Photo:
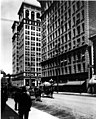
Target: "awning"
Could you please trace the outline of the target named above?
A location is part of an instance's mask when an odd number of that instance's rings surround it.
[[[86,81],[71,81],[67,82],[66,86],[67,85],[81,85]]]
[[[89,84],[96,84],[96,75],[93,75],[91,79],[89,80]]]
[[[51,83],[50,82],[46,82],[46,81],[39,86],[51,86]]]
[[[70,81],[66,83],[59,83],[58,86],[71,85],[81,85],[86,81]],[[55,83],[54,86],[57,86],[57,83]]]
[[[64,83],[59,83],[58,86],[62,86],[66,84]],[[57,86],[57,83],[55,83],[54,86]]]

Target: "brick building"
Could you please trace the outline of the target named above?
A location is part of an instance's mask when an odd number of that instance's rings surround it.
[[[40,2],[42,10],[42,14],[41,18],[42,22],[41,28],[42,26],[42,33],[41,31],[42,37],[42,60],[41,64],[42,66],[42,82],[51,80],[52,78],[57,88],[59,85],[59,90],[63,90],[75,91],[75,89],[79,90],[80,92],[81,88],[85,92],[88,87],[88,82],[89,80],[92,76],[92,71],[90,67],[91,63],[92,63],[91,52],[91,46],[92,44],[89,38],[91,36],[90,35],[94,34],[96,30],[95,28],[96,22],[94,19],[96,18],[95,9],[96,2],[94,1],[52,1],[54,0],[49,1],[45,1],[37,0]]]

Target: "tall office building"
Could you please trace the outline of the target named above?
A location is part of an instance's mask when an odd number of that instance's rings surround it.
[[[90,47],[92,43],[89,39],[90,35],[94,33],[95,29],[93,24],[96,23],[94,19],[96,16],[94,13],[96,12],[94,4],[95,1],[75,1],[55,1],[53,0],[49,1],[45,1],[37,0],[40,2],[42,10],[42,14],[41,18],[42,22],[42,63],[41,61],[42,69],[42,82],[51,80],[52,78],[54,82],[57,86],[60,85],[64,86],[66,85],[70,85],[67,90],[73,91],[76,84],[77,86],[78,91],[83,85],[84,82],[85,86],[85,90],[88,86],[88,81],[91,77],[91,71],[90,66],[92,61],[91,60],[91,54]],[[65,87],[60,89],[65,90]]]
[[[18,61],[19,57],[18,58],[19,54],[19,47],[18,43],[19,45],[18,40],[18,33],[17,29],[19,22],[18,21],[14,21],[13,25],[12,26],[12,34],[13,32],[12,41],[12,64],[13,74],[16,74],[20,72],[18,72],[19,64],[19,59]]]
[[[17,78],[19,81],[19,85],[33,86],[37,86],[40,82],[41,76],[41,68],[40,64],[41,60],[41,18],[40,20],[41,12],[41,8],[38,6],[30,4],[31,3],[22,2],[21,6],[18,12],[19,17],[19,21],[17,29],[19,35],[18,36],[19,55],[15,58],[18,58],[19,65],[18,70]],[[21,80],[21,85],[20,83]]]

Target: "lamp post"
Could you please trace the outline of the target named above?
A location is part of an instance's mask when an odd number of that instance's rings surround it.
[[[31,89],[31,63],[29,63],[30,67],[30,74],[29,85]]]
[[[58,80],[59,76],[58,65],[58,54],[60,53],[59,49],[60,43],[59,43],[54,47],[56,48],[57,58],[57,94],[58,92]]]

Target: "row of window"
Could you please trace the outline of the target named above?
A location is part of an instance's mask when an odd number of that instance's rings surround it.
[[[85,62],[85,51],[84,50],[82,51],[75,52],[72,54],[66,55],[63,57],[61,58],[63,59],[59,59],[59,58],[54,61],[53,62],[48,64],[48,65],[43,66],[42,70],[44,67],[44,69],[48,68],[57,67],[58,65],[62,67],[62,66],[66,66],[67,65],[76,63],[81,62]],[[57,62],[57,60],[58,60],[58,61]]]
[[[28,18],[29,20],[29,18],[33,20],[35,20],[35,12],[33,11],[29,11],[28,8],[25,12],[25,18]],[[40,13],[36,13],[36,18],[39,18],[40,20]],[[30,16],[31,16],[31,17],[30,18]]]
[[[53,57],[58,53],[63,53],[68,51],[79,47],[85,44],[86,43],[85,38],[85,36],[83,35],[79,37],[74,39],[75,40],[65,43],[64,41],[64,37],[61,37],[61,39],[56,41],[59,41],[59,45],[58,42],[55,41],[54,43],[54,41],[49,44],[48,45],[48,53],[49,51],[48,55],[51,59]],[[45,47],[43,47],[42,50],[43,57],[45,56],[43,55],[47,55],[45,53],[47,52],[47,48]],[[43,60],[43,58],[41,59]]]
[[[29,50],[30,48],[28,47],[31,43],[31,47],[34,46],[35,46],[35,42],[31,42],[26,40],[25,43],[25,45],[29,45],[24,47],[26,48],[24,49]],[[38,43],[37,41],[36,46],[37,48],[38,46],[41,47],[41,43]]]
[[[36,68],[31,68],[31,72],[36,72],[35,71],[41,72],[41,68],[38,68],[34,69]],[[25,66],[25,71],[26,71],[30,72],[30,67]]]
[[[35,67],[35,62],[32,61],[30,62],[25,59],[26,61],[25,62],[25,66],[32,66],[30,67],[28,68]],[[40,67],[40,63],[38,62],[36,62],[36,66]]]
[[[42,77],[54,76],[61,75],[65,75],[70,74],[79,73],[86,72],[86,64],[84,63],[79,63],[79,64],[71,66],[62,67],[61,70],[59,67],[58,69],[56,68],[48,70],[43,71],[42,73]]]
[[[27,25],[25,25],[25,29],[29,29],[34,30],[36,29],[36,31],[41,31],[41,28],[37,26],[38,27]]]
[[[25,40],[29,40],[32,39],[30,40],[35,41],[35,37],[31,36],[31,37],[27,35],[25,35]],[[36,41],[41,41],[41,38],[40,37],[36,37]]]
[[[29,49],[32,51],[37,51],[41,52],[41,47],[33,47],[33,46]],[[28,54],[31,52],[27,49],[26,48],[25,54],[29,53]]]
[[[56,30],[54,29],[61,29],[61,32],[66,32],[72,28],[73,27],[75,27],[83,21],[84,21],[84,10],[82,10],[81,13],[82,16],[80,16],[80,13],[79,13],[73,17],[72,18],[71,20],[67,20],[67,21],[63,23],[64,20],[62,19],[58,19],[58,20],[53,22],[53,24],[49,25],[48,28],[48,32],[49,34],[53,32],[54,31]],[[45,28],[46,24],[43,24],[42,28],[42,32],[44,32],[46,28],[46,26]]]
[[[41,33],[39,32],[35,32],[27,30],[25,30],[25,34],[31,35],[35,36],[36,33],[36,36],[41,36]]]
[[[56,38],[62,35],[62,36],[64,40],[64,43],[68,41],[78,37],[78,36],[83,35],[81,34],[85,32],[85,25],[86,24],[82,23],[80,24],[71,30],[69,30],[69,31],[64,33],[63,29],[64,31],[64,27],[61,27],[61,29],[59,29],[54,32],[50,35],[48,36],[48,40],[49,44],[52,40],[56,40]],[[62,34],[62,33],[63,33],[64,34]],[[43,46],[44,46],[44,45],[43,44]]]
[[[41,60],[41,55],[40,57],[36,55],[36,57],[34,55],[34,58],[31,54],[31,57],[28,53],[30,52],[25,51],[25,60],[28,61],[27,64],[30,65],[30,61],[29,63],[30,59],[33,65],[33,60],[34,62],[36,58],[36,63],[37,62],[40,62]]]
[[[76,1],[78,2],[75,1],[73,5],[72,2],[72,1],[66,1],[62,1],[62,3],[60,6],[60,1],[58,2],[55,1],[56,3],[55,2],[53,7],[52,5],[52,9],[50,9],[48,13],[48,17],[49,17],[55,13],[55,18],[59,17],[60,15],[68,10],[70,11],[68,11],[69,13],[69,17],[70,15],[71,10],[73,15],[76,11],[77,11],[81,9],[83,6],[84,8],[84,1]],[[69,2],[70,2],[70,6],[69,3]],[[45,15],[44,18],[45,20]]]
[[[29,25],[27,24],[32,25],[39,27],[41,26],[40,20],[33,21],[28,19],[24,19],[23,22],[23,23]]]
[[[86,64],[84,63],[79,63],[79,64],[71,66],[62,67],[60,70],[60,68],[56,69],[58,68],[54,68],[49,70],[42,71],[42,77],[54,76],[61,75],[65,75],[70,74],[79,73],[86,72]]]

